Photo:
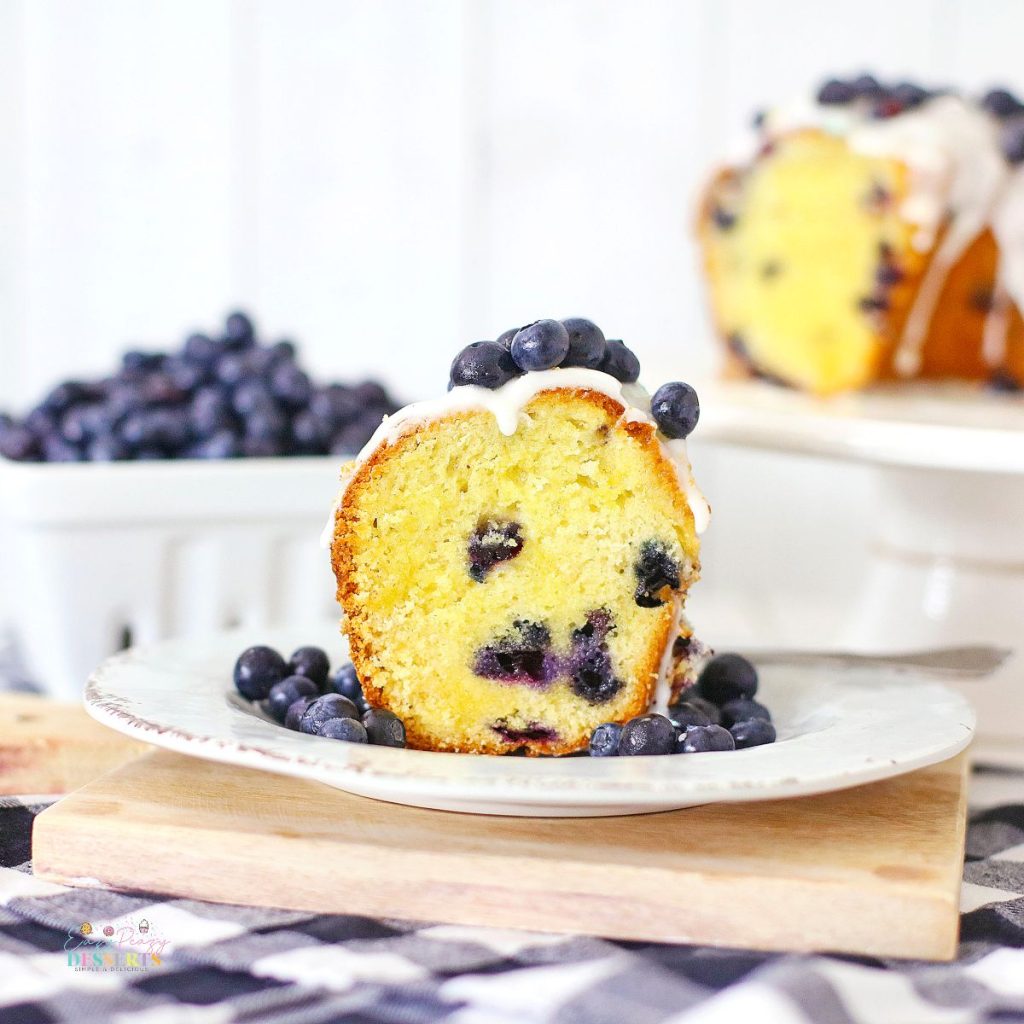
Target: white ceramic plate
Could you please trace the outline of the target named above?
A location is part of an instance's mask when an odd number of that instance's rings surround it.
[[[259,633],[230,631],[206,639],[170,641],[122,652],[105,662],[91,678],[84,697],[88,712],[103,724],[152,744],[196,757],[312,779],[358,795],[409,805],[476,813],[533,816],[594,816],[651,812],[710,803],[775,799],[839,790],[907,772],[951,757],[968,745],[974,726],[974,713],[962,697],[938,683],[903,672],[777,664],[764,669],[759,697],[773,712],[779,735],[776,744],[742,751],[688,755],[601,759],[578,757],[551,759],[466,755],[382,748],[341,742],[290,732],[235,695],[230,676],[237,653],[252,643],[268,643],[286,652],[305,643],[319,643],[338,660],[344,645],[333,629]]]
[[[700,384],[701,420],[696,437],[700,442],[709,441],[888,465],[1024,474],[1024,401],[1019,394],[995,394],[967,385],[911,382],[875,387],[867,391],[821,398],[755,381],[708,381]]]

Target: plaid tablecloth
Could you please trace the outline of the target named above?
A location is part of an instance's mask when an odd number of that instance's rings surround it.
[[[323,916],[61,887],[34,879],[29,858],[31,822],[46,800],[0,798],[0,1023],[116,1021],[131,1024],[250,1022],[293,1024],[329,1021],[470,1024],[554,1023],[649,1024],[656,1022],[783,1024],[953,1024],[1024,1019],[1024,773],[978,768],[974,776],[963,890],[962,942],[958,962],[942,965],[845,957],[778,955],[350,917]],[[325,871],[325,884],[345,886],[343,863]]]

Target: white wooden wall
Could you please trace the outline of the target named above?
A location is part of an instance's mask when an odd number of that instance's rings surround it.
[[[996,81],[1024,88],[1024,2],[1016,0],[577,0],[0,0],[0,405],[23,406],[59,375],[102,371],[127,343],[165,344],[237,305],[252,309],[268,331],[293,333],[320,374],[383,373],[409,398],[442,388],[449,359],[459,345],[537,316],[586,315],[638,348],[652,381],[706,371],[712,364],[688,227],[694,194],[704,173],[755,108],[811,85],[832,71],[873,71],[977,88]],[[741,538],[723,525],[708,549],[721,576],[745,582],[794,571],[789,560],[802,535],[784,512],[795,488],[809,500],[825,491],[851,526],[868,511],[862,476],[827,469],[706,453],[704,474],[724,525],[753,499],[779,503],[778,528]],[[757,572],[728,553],[746,545],[760,551]],[[746,597],[759,608],[765,595],[752,582]]]

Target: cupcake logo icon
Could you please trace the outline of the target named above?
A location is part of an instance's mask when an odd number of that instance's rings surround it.
[[[144,918],[139,922],[138,929],[139,932],[144,935],[148,933],[150,929],[150,925],[147,919]]]
[[[103,935],[107,937],[111,937],[114,933],[114,928],[110,925],[108,925],[103,928]]]
[[[91,923],[85,921],[80,927],[80,931],[83,935],[87,936],[91,934],[93,930]]]

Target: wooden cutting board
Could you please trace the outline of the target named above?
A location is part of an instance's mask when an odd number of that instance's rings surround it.
[[[28,694],[2,694],[0,698],[0,795],[42,795],[68,792],[151,749],[146,745],[123,736],[91,719],[80,704],[54,701]]]
[[[902,777],[839,793],[775,802],[710,806],[650,815],[614,818],[544,819],[486,817],[402,807],[348,795],[322,784],[206,762],[160,750],[114,771],[45,810],[34,820],[33,855],[36,875],[66,884],[152,891],[221,902],[641,939],[784,950],[827,950],[888,956],[947,960],[955,954],[965,826],[965,757]]]

